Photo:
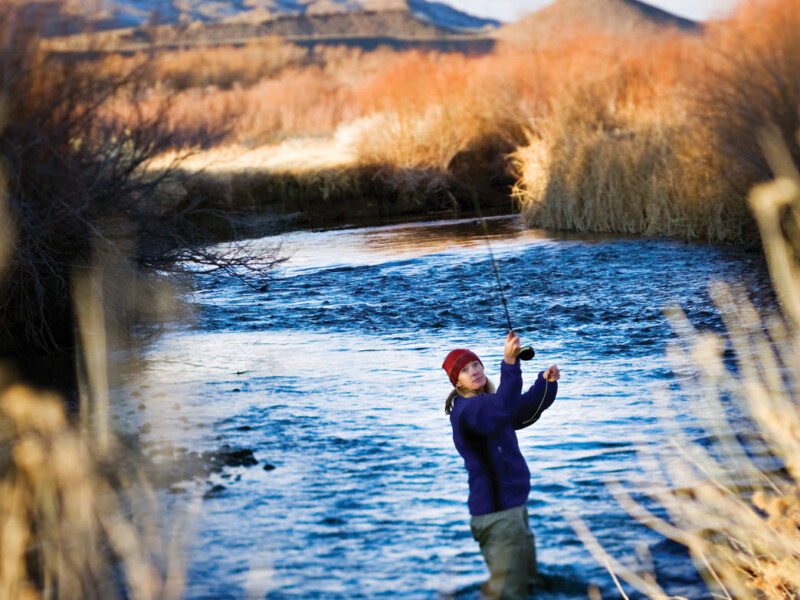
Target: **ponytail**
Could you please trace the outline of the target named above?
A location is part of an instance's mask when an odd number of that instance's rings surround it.
[[[448,415],[451,413],[455,398],[459,395],[458,390],[454,388],[450,393],[447,398],[445,404],[445,414]]]

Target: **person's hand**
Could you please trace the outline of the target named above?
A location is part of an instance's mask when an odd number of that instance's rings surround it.
[[[508,364],[515,364],[520,351],[520,342],[518,336],[512,331],[509,332],[505,341],[504,352],[504,361]]]
[[[544,371],[543,376],[548,382],[553,382],[557,381],[560,377],[560,372],[557,365],[552,365]]]

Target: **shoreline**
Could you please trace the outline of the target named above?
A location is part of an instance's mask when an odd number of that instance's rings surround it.
[[[276,145],[250,149],[240,146],[218,147],[185,157],[176,152],[163,155],[150,165],[149,171],[155,178],[172,169],[178,186],[168,185],[163,200],[165,214],[192,206],[197,209],[191,223],[221,241],[254,237],[302,229],[323,229],[391,224],[431,218],[444,219],[483,216],[494,216],[519,212],[518,202],[512,197],[513,177],[487,174],[461,178],[446,170],[397,167],[380,163],[362,164],[345,135],[323,138],[292,139]]]

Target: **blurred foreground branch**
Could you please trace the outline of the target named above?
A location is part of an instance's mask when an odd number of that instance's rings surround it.
[[[11,600],[45,598],[69,600],[102,600],[125,598],[140,600],[180,598],[183,584],[178,548],[166,542],[156,525],[153,491],[136,469],[135,460],[118,444],[108,446],[102,456],[66,421],[62,401],[54,395],[40,393],[16,384],[0,394],[0,436],[3,441],[0,457],[0,597]]]
[[[727,336],[696,332],[677,307],[667,313],[680,340],[668,352],[676,372],[688,368],[687,405],[691,406],[693,434],[677,425],[672,433],[673,448],[642,455],[643,466],[657,481],[649,482],[647,493],[666,511],[668,519],[659,518],[637,503],[620,484],[611,490],[624,508],[636,519],[669,538],[687,547],[697,568],[713,594],[726,598],[785,599],[800,597],[800,225],[800,178],[790,153],[777,129],[768,127],[759,135],[763,150],[776,177],[774,181],[753,188],[749,201],[757,221],[782,314],[762,317],[744,293],[718,282],[710,291],[726,325]],[[669,597],[646,566],[627,568],[609,556],[582,521],[574,520],[576,532],[599,561],[651,599]],[[734,369],[725,364],[724,353],[728,343],[733,349],[737,363]],[[662,424],[679,423],[678,415],[666,410]]]

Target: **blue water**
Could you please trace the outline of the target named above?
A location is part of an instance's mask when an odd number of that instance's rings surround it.
[[[149,351],[142,371],[131,385],[147,407],[140,413],[150,447],[174,446],[200,451],[228,445],[252,449],[260,464],[186,482],[178,493],[165,495],[167,504],[198,506],[187,551],[188,575],[186,598],[474,598],[487,572],[469,529],[466,476],[442,408],[450,386],[440,365],[450,348],[469,346],[483,358],[490,376],[497,376],[506,324],[485,243],[473,221],[450,221],[363,229],[297,233],[256,241],[255,249],[267,253],[279,240],[289,259],[263,290],[226,280],[204,279],[192,299],[199,308],[194,325],[171,328]],[[563,372],[557,401],[535,426],[520,433],[520,445],[533,474],[529,508],[541,569],[549,583],[538,598],[582,598],[590,584],[599,586],[605,598],[618,596],[610,577],[581,544],[568,521],[572,514],[583,519],[607,550],[618,558],[635,555],[637,547],[647,546],[667,591],[696,598],[708,595],[685,554],[675,545],[634,523],[611,497],[605,485],[615,480],[646,488],[652,476],[637,461],[636,448],[666,445],[667,433],[655,410],[657,393],[676,384],[664,353],[673,336],[662,310],[677,301],[697,328],[722,329],[706,289],[715,280],[744,283],[762,305],[771,303],[767,274],[761,256],[734,248],[691,245],[667,240],[561,237],[524,229],[515,219],[491,219],[492,245],[502,274],[514,326],[538,354],[522,371],[530,383],[538,370],[556,362]],[[199,499],[213,485],[225,486],[218,493]]]

